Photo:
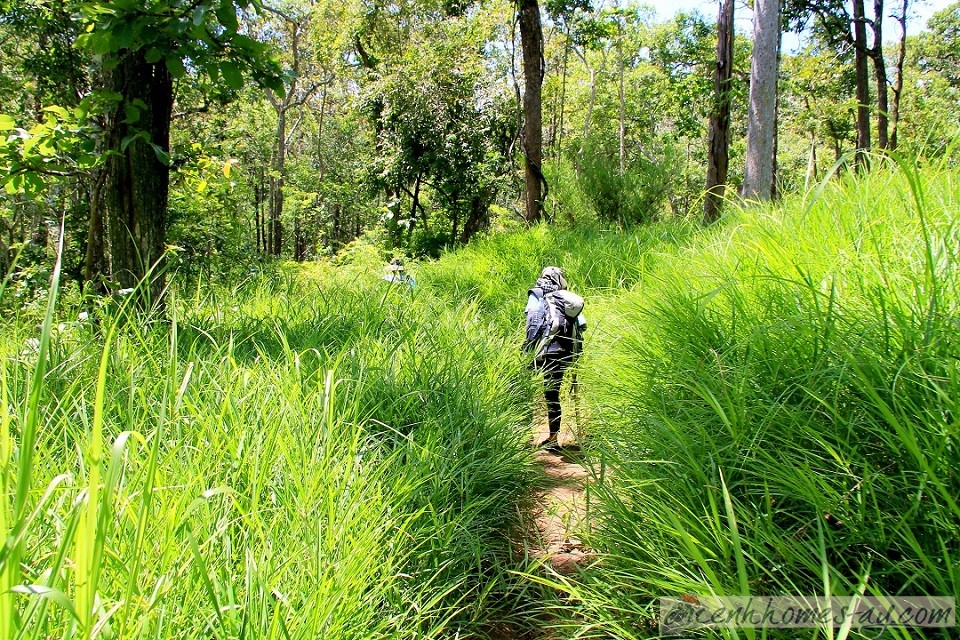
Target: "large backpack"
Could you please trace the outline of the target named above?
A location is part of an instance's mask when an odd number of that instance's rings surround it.
[[[583,298],[569,291],[563,289],[545,294],[540,288],[534,288],[528,292],[536,297],[540,305],[527,313],[524,349],[533,352],[536,360],[541,360],[546,356],[566,357],[572,361],[579,355],[582,342],[578,317],[583,310],[584,302]]]

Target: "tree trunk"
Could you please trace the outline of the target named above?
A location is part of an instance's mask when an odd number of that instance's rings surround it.
[[[779,90],[775,90],[775,96],[773,134],[772,167],[771,192],[771,200],[779,200],[781,196],[779,185],[779,167],[778,163],[779,153],[779,127],[780,97]],[[779,69],[781,68],[782,54],[782,29],[778,29],[777,46],[777,83],[779,83]]]
[[[268,233],[270,238],[270,253],[274,256],[280,256],[282,252],[282,236],[283,232],[281,219],[283,207],[283,193],[286,147],[286,109],[278,110],[277,137],[277,151],[275,159],[273,174],[270,178],[270,204]]]
[[[754,44],[751,65],[746,163],[742,196],[746,199],[768,200],[771,196],[774,161],[774,141],[776,125],[777,78],[778,70],[778,46],[780,27],[779,0],[756,0],[754,7]]]
[[[84,287],[90,291],[101,294],[106,293],[105,284],[101,278],[107,271],[107,266],[105,256],[105,245],[103,211],[102,194],[106,173],[101,170],[96,176],[90,198],[90,215],[87,233],[87,238],[83,274]]]
[[[169,167],[159,159],[152,143],[164,154],[169,153],[169,128],[173,102],[173,82],[164,62],[146,63],[144,50],[124,53],[110,76],[111,89],[123,95],[122,101],[108,124],[109,135],[108,148],[115,152],[107,157],[102,198],[108,245],[110,277],[123,288],[133,288],[153,269],[149,285],[143,292],[150,297],[146,302],[158,302],[164,287],[163,256],[165,247],[166,213],[168,199]],[[131,112],[138,110],[140,116],[132,123]],[[150,143],[141,138],[141,134],[148,135]]]
[[[906,52],[906,41],[907,35],[906,31],[907,13],[909,0],[903,0],[902,9],[901,13],[896,18],[901,27],[901,36],[899,44],[896,68],[896,78],[892,89],[893,95],[893,102],[891,108],[891,127],[889,145],[890,150],[896,150],[898,141],[897,137],[899,120],[900,104],[903,88],[903,74]]]
[[[570,37],[569,30],[564,32],[564,52],[562,62],[562,69],[561,88],[559,112],[559,122],[556,135],[555,146],[558,155],[562,154],[562,141],[564,130],[566,86],[567,82],[568,61],[570,48]]]
[[[262,210],[264,199],[264,177],[262,165],[257,171],[253,178],[254,182],[253,192],[254,198],[254,221],[256,240],[256,249],[258,253],[266,253],[266,248],[263,239]]]
[[[520,0],[519,17],[523,63],[524,87],[523,103],[524,123],[523,147],[525,159],[525,219],[532,223],[540,221],[543,213],[542,190],[543,181],[542,168],[542,85],[544,73],[543,52],[543,39],[538,0]]]
[[[816,140],[815,134],[812,131],[810,135],[811,138],[806,177],[806,181],[805,188],[807,188],[817,180],[817,175]]]
[[[867,153],[870,149],[869,91],[868,63],[867,65],[868,50],[866,46],[866,30],[864,8],[864,0],[853,0],[854,14],[854,33],[857,112],[856,118],[857,134],[856,162],[858,167],[862,167],[867,161]]]
[[[708,160],[704,206],[704,222],[709,223],[718,220],[728,171],[729,151],[729,133],[731,102],[730,89],[733,61],[733,30],[734,8],[733,0],[723,0],[718,21],[717,59],[714,80],[714,102],[710,117],[708,149]]]
[[[470,202],[470,210],[459,239],[462,244],[467,244],[473,236],[489,227],[489,206],[493,196],[493,192],[489,189],[484,188],[480,193],[473,196]]]
[[[877,90],[877,121],[878,129],[877,144],[879,149],[886,149],[888,145],[888,132],[889,128],[887,75],[883,49],[882,26],[884,7],[884,0],[874,0],[874,19],[871,24],[872,28],[874,45],[871,51],[871,56],[873,60]]]
[[[592,113],[596,102],[596,71],[592,66],[589,67],[590,79],[590,96],[584,122],[583,135],[584,140],[588,139],[590,134]]]
[[[625,140],[626,130],[626,113],[625,98],[624,75],[624,62],[622,50],[623,28],[619,20],[617,21],[618,29],[617,49],[618,61],[618,90],[619,112],[618,134],[619,144],[619,175],[624,177],[626,166],[626,144]]]

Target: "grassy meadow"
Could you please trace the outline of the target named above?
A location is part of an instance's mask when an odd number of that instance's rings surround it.
[[[960,595],[960,458],[957,454],[960,408],[960,182],[955,172],[924,171],[892,164],[867,176],[837,180],[779,206],[741,208],[647,271],[633,288],[604,301],[602,338],[585,354],[581,379],[592,406],[591,443],[598,481],[592,488],[600,507],[586,539],[602,553],[598,567],[562,587],[579,605],[566,624],[582,638],[645,638],[655,634],[658,596],[705,595]],[[888,637],[954,637],[955,630],[888,630]],[[836,638],[828,629],[771,632],[765,637]],[[761,630],[743,629],[714,632],[722,637],[757,637]]]
[[[505,569],[513,552],[506,535],[537,476],[527,444],[531,385],[517,355],[470,305],[441,306],[429,295],[393,287],[358,266],[338,273],[280,271],[231,288],[205,287],[176,293],[166,319],[137,317],[120,309],[106,309],[83,320],[48,316],[41,336],[36,326],[10,318],[4,327],[2,385],[3,527],[11,536],[4,550],[0,618],[2,638],[104,637],[127,638],[397,638],[468,637],[521,606],[524,593]]]
[[[686,595],[960,595],[960,308],[958,273],[960,178],[956,172],[889,165],[862,177],[843,177],[776,206],[731,208],[711,229],[673,220],[621,232],[543,226],[484,238],[434,261],[411,266],[418,283],[412,290],[380,281],[383,257],[362,243],[332,262],[279,267],[241,282],[174,286],[166,317],[143,317],[114,301],[82,314],[72,303],[3,316],[0,346],[0,525],[7,541],[0,556],[0,638],[487,638],[500,622],[545,638],[655,638],[658,597]],[[597,563],[575,576],[553,575],[535,563],[511,540],[532,493],[544,480],[528,441],[539,388],[519,351],[526,291],[546,263],[564,266],[571,288],[587,297],[588,332],[579,374],[586,415],[582,459],[591,470],[591,522],[580,534],[597,553]],[[840,637],[827,630],[740,631],[720,637]],[[948,632],[891,630],[890,637],[952,637]]]

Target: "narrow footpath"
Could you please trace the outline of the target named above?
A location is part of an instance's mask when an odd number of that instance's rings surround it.
[[[547,561],[557,573],[566,574],[575,572],[578,566],[586,566],[592,556],[578,537],[578,533],[586,523],[588,508],[586,501],[585,483],[589,481],[589,474],[576,460],[577,449],[572,448],[558,452],[540,451],[536,455],[543,466],[549,481],[547,486],[536,494],[532,517],[530,548],[534,555]]]
[[[575,573],[579,567],[589,566],[594,556],[578,536],[586,525],[589,514],[587,485],[590,481],[590,473],[578,462],[580,451],[570,433],[562,431],[560,441],[565,447],[557,452],[541,450],[535,454],[546,475],[544,485],[531,496],[529,509],[522,515],[522,522],[515,542],[519,550],[523,549],[536,561],[542,562],[544,566],[538,571],[554,571],[563,575]],[[547,631],[520,633],[508,625],[491,629],[489,640],[548,640],[553,636]],[[532,442],[539,443],[545,439],[548,430],[545,418],[534,423]]]

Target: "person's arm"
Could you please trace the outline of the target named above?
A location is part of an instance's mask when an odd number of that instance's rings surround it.
[[[580,331],[584,331],[587,327],[587,322],[585,317],[583,313],[580,313],[577,317],[578,326]]]

